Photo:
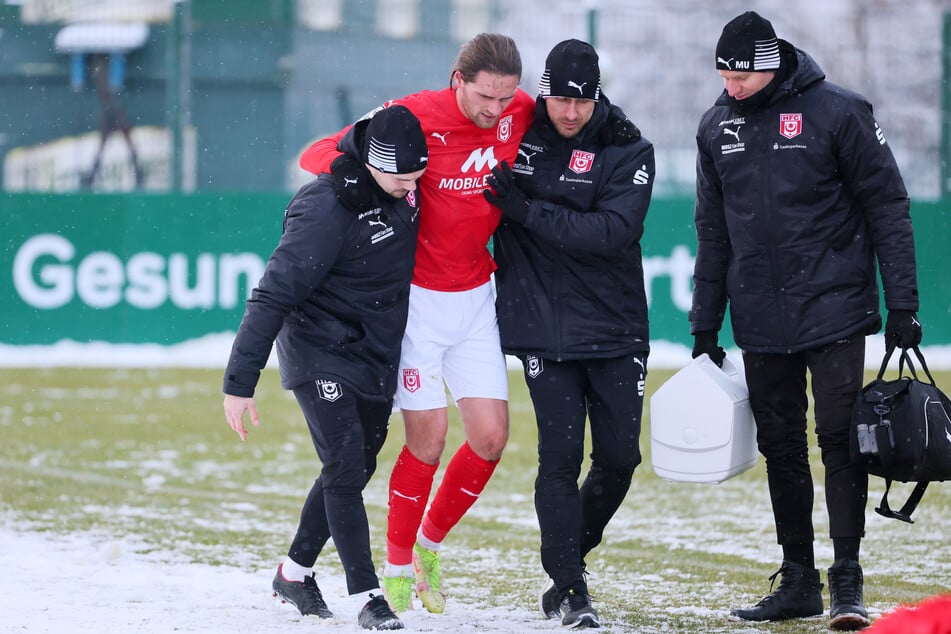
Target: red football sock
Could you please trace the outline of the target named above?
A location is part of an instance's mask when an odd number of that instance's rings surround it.
[[[416,537],[429,497],[433,481],[438,465],[429,465],[419,460],[404,446],[394,466],[389,483],[389,507],[387,523],[387,562],[396,565],[406,565],[412,563],[412,550]]]
[[[422,535],[436,543],[442,542],[444,538],[476,501],[493,473],[498,461],[490,462],[478,456],[471,448],[468,443],[464,443],[455,454],[449,463],[431,506],[422,523]]]

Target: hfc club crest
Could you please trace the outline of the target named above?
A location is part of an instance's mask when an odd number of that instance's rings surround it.
[[[323,380],[318,380],[317,385],[319,393],[319,397],[323,400],[333,402],[339,399],[342,395],[342,389],[339,383],[333,381]]]
[[[500,142],[507,142],[511,136],[513,116],[510,115],[503,117],[499,120],[497,130],[497,137]]]
[[[420,389],[420,385],[419,370],[415,368],[408,368],[403,370],[403,386],[408,392],[413,393]]]
[[[595,156],[594,153],[578,150],[574,150],[571,156],[569,167],[570,170],[578,174],[583,174],[588,172],[591,170]]]
[[[802,113],[796,113],[794,114],[780,114],[780,134],[786,138],[791,139],[801,134],[802,132]]]
[[[411,191],[406,194],[406,199],[409,205],[414,208],[417,206],[415,192]]]
[[[528,355],[526,358],[526,372],[530,378],[535,378],[541,374],[543,370],[543,360],[533,355]]]

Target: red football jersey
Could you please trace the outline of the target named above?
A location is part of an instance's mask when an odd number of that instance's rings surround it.
[[[429,154],[428,167],[419,183],[420,205],[420,228],[413,283],[425,288],[438,291],[465,291],[487,283],[496,266],[488,250],[488,241],[500,221],[501,212],[485,200],[482,193],[487,186],[485,180],[495,165],[503,160],[513,164],[522,137],[533,120],[535,100],[520,88],[493,128],[480,129],[458,109],[454,91],[448,88],[441,91],[422,91],[391,102],[404,105],[419,119],[428,143]],[[346,130],[313,144],[301,155],[300,166],[313,173],[327,172],[333,159],[340,154],[335,147]]]

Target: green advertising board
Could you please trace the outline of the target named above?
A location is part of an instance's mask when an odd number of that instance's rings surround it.
[[[283,210],[290,194],[124,195],[2,195],[3,247],[0,257],[0,298],[3,318],[0,322],[0,343],[11,345],[49,345],[63,340],[170,345],[236,329],[244,310],[244,301],[264,269],[266,259],[280,238]],[[652,202],[642,243],[653,340],[691,344],[687,314],[690,305],[695,247],[692,200],[657,198]],[[945,274],[946,250],[951,231],[951,203],[918,203],[913,206],[922,305],[920,313],[928,345],[951,344],[951,279]],[[727,327],[720,340],[730,346],[731,340]]]
[[[4,238],[0,291],[5,316],[0,331],[0,341],[9,344],[49,344],[61,340],[175,344],[207,334],[235,330],[243,312],[245,299],[263,271],[266,258],[280,238],[283,209],[290,195],[198,195],[183,196],[165,195],[75,195],[67,196],[13,195],[3,196]]]

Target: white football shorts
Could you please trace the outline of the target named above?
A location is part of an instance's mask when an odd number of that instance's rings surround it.
[[[442,292],[411,285],[408,321],[403,339],[395,402],[396,407],[409,410],[427,410],[447,407],[447,386],[455,402],[465,397],[508,400],[508,380],[506,363],[501,348],[492,286],[490,282],[471,290],[458,292]]]

